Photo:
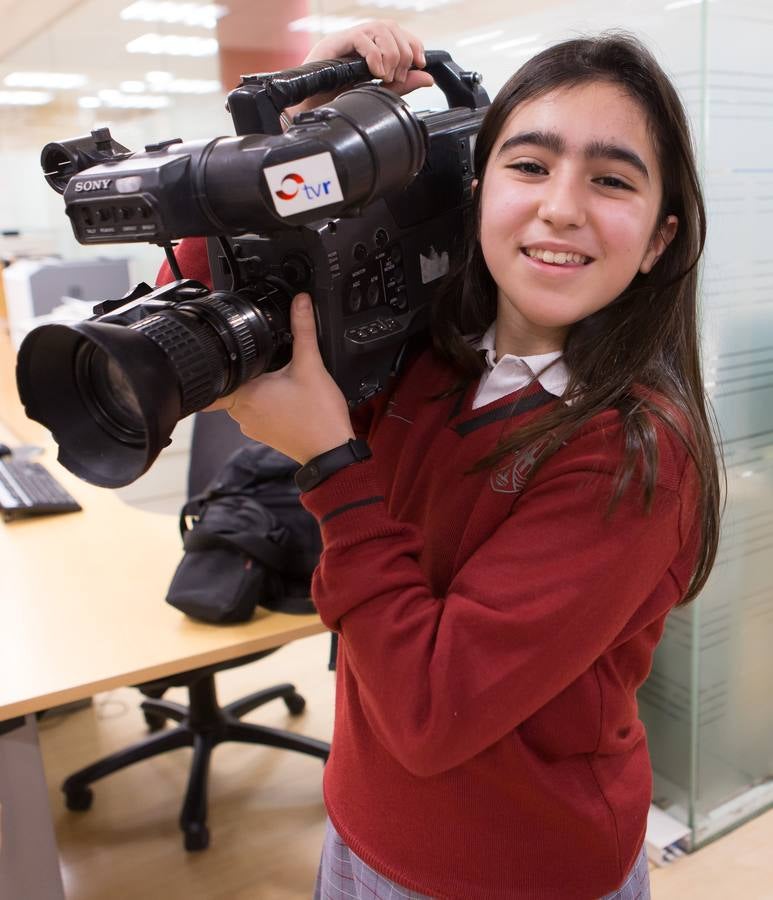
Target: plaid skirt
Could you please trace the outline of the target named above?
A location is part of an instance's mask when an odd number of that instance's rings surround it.
[[[322,853],[314,893],[314,900],[433,900],[428,896],[399,886],[367,865],[346,846],[328,818]],[[636,862],[620,888],[604,897],[599,900],[650,900],[649,871],[646,851],[643,846]]]

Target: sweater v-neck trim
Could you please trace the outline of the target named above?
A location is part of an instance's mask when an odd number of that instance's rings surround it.
[[[472,407],[477,385],[474,381],[467,385],[458,395],[450,410],[447,425],[463,437],[472,432],[491,423],[513,417],[532,411],[557,400],[556,396],[545,389],[537,380],[531,383],[478,408]]]

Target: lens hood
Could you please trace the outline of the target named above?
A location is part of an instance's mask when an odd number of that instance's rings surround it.
[[[84,480],[99,486],[115,488],[130,484],[146,471],[167,444],[181,413],[180,391],[175,372],[167,356],[152,340],[131,328],[104,322],[87,321],[71,325],[41,325],[26,336],[20,348],[17,363],[17,382],[19,394],[28,416],[50,430],[59,447],[58,459],[65,467]],[[121,390],[131,397],[132,428],[111,416],[108,402],[116,387],[105,379],[96,386],[80,374],[95,355],[106,363],[98,370],[118,373]]]

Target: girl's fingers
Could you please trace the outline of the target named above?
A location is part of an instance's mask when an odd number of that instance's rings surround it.
[[[418,38],[406,32],[411,52],[413,63],[422,69],[426,64],[426,59],[422,42]]]
[[[413,49],[404,32],[400,31],[393,34],[399,53],[399,60],[394,73],[394,81],[403,82],[406,80],[410,67],[413,63],[415,58]]]
[[[362,57],[366,60],[370,72],[377,78],[385,78],[385,71],[380,50],[375,43],[373,38],[370,34],[360,31],[353,36],[352,45],[354,50]]]
[[[400,64],[400,51],[394,35],[387,29],[379,29],[373,37],[373,42],[381,55],[383,73],[385,81],[394,81],[396,72]]]
[[[226,410],[231,408],[234,402],[233,395],[226,395],[226,396],[219,398],[212,403],[201,410],[203,412],[208,412],[226,409]]]
[[[410,70],[407,75],[406,79],[402,82],[384,83],[383,86],[395,93],[401,95],[405,94],[422,87],[430,87],[434,85],[434,80],[430,74],[421,70]]]
[[[321,356],[319,350],[314,312],[310,296],[306,293],[299,293],[293,300],[291,306],[291,327],[293,335],[293,348],[292,365],[294,369],[301,370],[308,366],[322,366]]]

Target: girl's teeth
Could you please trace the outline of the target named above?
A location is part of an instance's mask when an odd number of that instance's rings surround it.
[[[567,263],[578,264],[584,264],[587,258],[579,254],[571,252],[555,252],[548,250],[529,248],[526,252],[532,258],[537,259],[549,264],[559,265],[563,265]]]

